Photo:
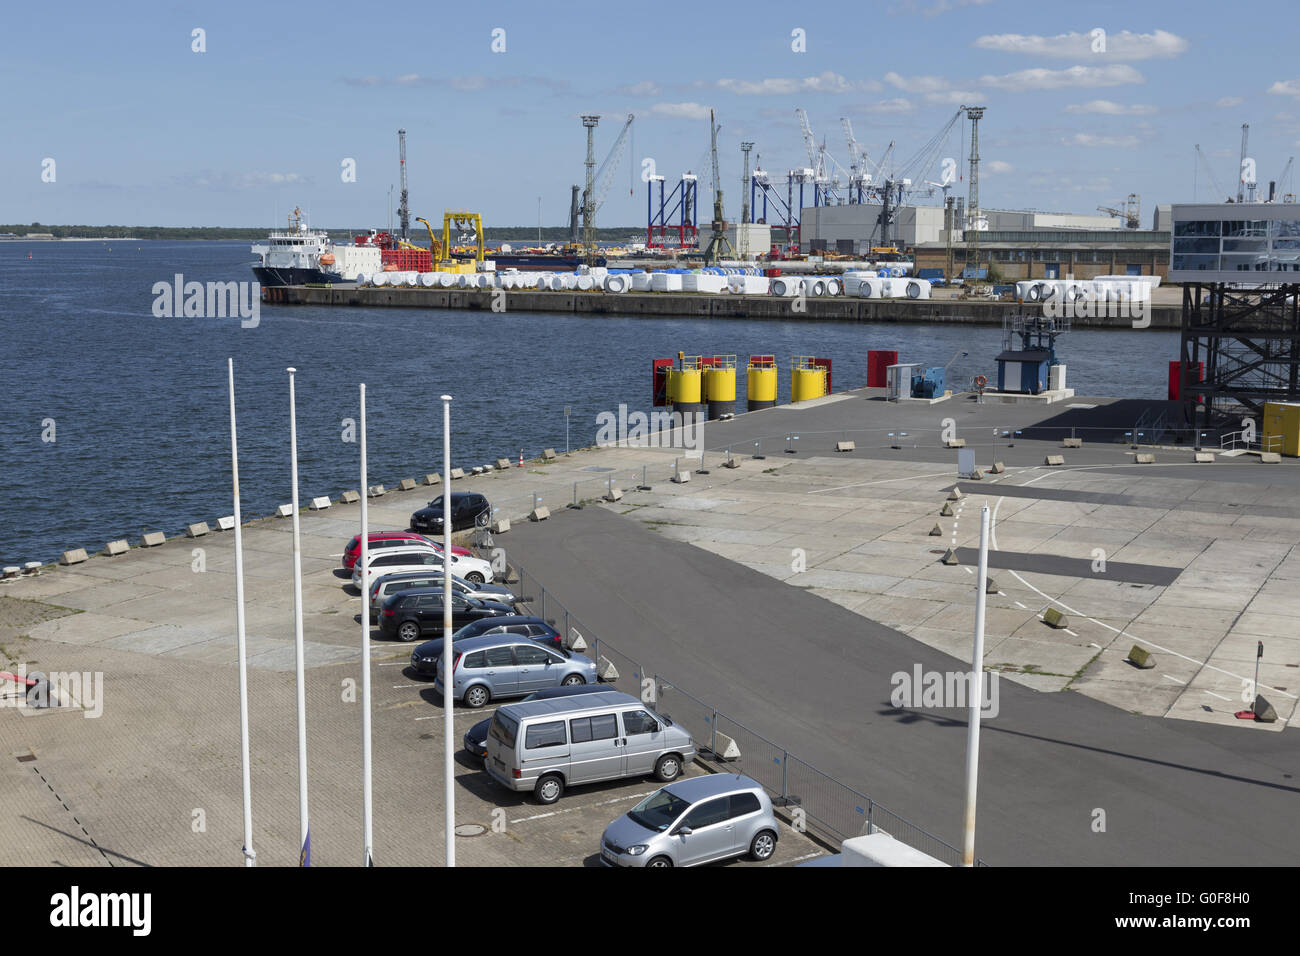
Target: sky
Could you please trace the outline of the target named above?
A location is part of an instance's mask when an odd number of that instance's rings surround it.
[[[926,179],[940,179],[942,158],[957,160],[956,195],[966,195],[968,125],[959,120],[943,140],[931,143],[963,104],[987,107],[980,128],[982,206],[1087,213],[1140,193],[1145,227],[1157,203],[1216,200],[1235,190],[1243,122],[1250,124],[1249,152],[1264,190],[1300,148],[1300,62],[1294,55],[1293,6],[1253,1],[1237,24],[1230,4],[1155,0],[1085,4],[1016,0],[884,0],[880,3],[748,4],[501,2],[490,4],[223,3],[7,3],[0,35],[0,73],[6,93],[0,166],[0,223],[254,226],[280,224],[296,204],[320,227],[386,227],[398,193],[398,128],[406,128],[411,212],[439,223],[444,208],[477,210],[489,226],[536,226],[567,224],[571,185],[583,183],[586,143],[581,114],[599,114],[595,160],[603,162],[629,113],[636,116],[596,224],[645,228],[648,165],[673,185],[688,169],[708,183],[709,107],[717,112],[721,176],[729,218],[740,214],[741,141],[752,141],[759,164],[783,182],[787,169],[809,165],[796,108],[804,108],[816,141],[842,169],[851,166],[841,118],[847,118],[873,169],[893,141],[893,169],[934,145]]]

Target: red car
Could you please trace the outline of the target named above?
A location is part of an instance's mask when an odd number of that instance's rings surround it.
[[[405,531],[381,531],[368,533],[368,546],[371,554],[386,547],[395,547],[416,543],[427,544],[441,552],[442,544],[434,539],[417,533]],[[350,541],[343,554],[343,567],[348,570],[353,569],[359,557],[360,551],[360,536],[356,535]],[[453,546],[452,553],[460,556],[472,556],[473,552],[463,547]]]

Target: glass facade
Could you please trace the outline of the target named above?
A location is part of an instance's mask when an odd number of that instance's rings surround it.
[[[1174,222],[1172,245],[1172,272],[1300,272],[1300,220],[1200,220],[1190,219]]]

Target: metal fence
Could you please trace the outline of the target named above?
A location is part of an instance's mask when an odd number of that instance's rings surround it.
[[[654,710],[686,728],[695,740],[701,760],[721,771],[744,774],[759,782],[794,823],[832,846],[856,836],[882,832],[953,866],[962,863],[961,851],[919,826],[823,772],[655,672],[651,678],[640,662],[602,639],[526,570],[516,566],[508,579],[526,611],[547,620],[564,633],[566,645],[579,648],[602,668],[602,680],[648,703]]]

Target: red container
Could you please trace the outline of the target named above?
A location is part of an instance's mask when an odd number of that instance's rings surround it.
[[[769,268],[764,271],[764,275],[770,278],[780,277],[782,273],[781,268]]]
[[[895,350],[868,350],[868,368],[867,387],[883,388],[887,386],[887,367],[898,363],[899,353]]]
[[[1168,376],[1168,400],[1175,401],[1180,400],[1182,369],[1182,361],[1170,361]],[[1204,362],[1197,362],[1198,367],[1196,381],[1204,381]],[[1198,395],[1198,401],[1202,400]]]
[[[431,265],[430,252],[426,250],[394,249],[382,249],[381,254],[381,260],[383,264],[394,264],[398,271],[421,272],[432,272]]]

